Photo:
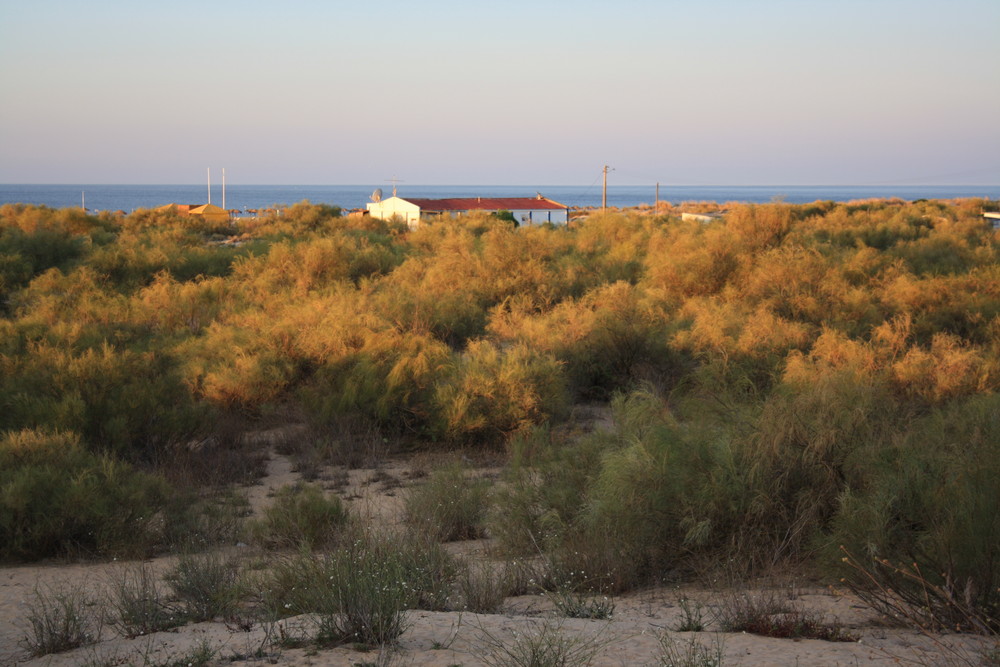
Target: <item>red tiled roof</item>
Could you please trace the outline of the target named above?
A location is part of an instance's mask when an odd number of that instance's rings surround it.
[[[512,198],[461,198],[429,199],[401,197],[406,201],[417,206],[424,212],[482,210],[492,211],[505,210],[566,210],[567,206],[548,199],[534,197]]]

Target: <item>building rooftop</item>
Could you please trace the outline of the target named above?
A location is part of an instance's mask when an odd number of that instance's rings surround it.
[[[480,197],[432,199],[400,197],[406,201],[419,207],[425,211],[456,211],[479,210],[495,211],[500,210],[566,210],[567,206],[543,197],[497,198]]]

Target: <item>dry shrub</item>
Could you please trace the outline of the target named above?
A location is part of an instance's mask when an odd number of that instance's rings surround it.
[[[591,290],[580,299],[564,301],[548,311],[542,311],[538,302],[526,297],[511,298],[492,311],[489,331],[503,340],[526,344],[535,350],[552,354],[563,363],[571,388],[576,395],[586,398],[605,398],[615,390],[628,388],[640,380],[655,376],[665,383],[677,372],[677,362],[665,343],[668,319],[657,305],[642,298],[641,290],[625,282],[618,282]]]
[[[851,374],[859,382],[869,382],[878,375],[880,360],[878,353],[868,344],[854,340],[835,330],[826,329],[815,341],[807,355],[794,349],[788,357],[783,378],[784,382],[802,386],[806,386],[821,377],[841,373]]]
[[[219,317],[221,313],[232,306],[231,283],[221,278],[203,278],[188,282],[179,282],[169,273],[164,271],[156,275],[152,283],[141,290],[134,301],[140,311],[132,317],[164,333],[183,333],[198,334]]]
[[[763,204],[742,204],[730,206],[725,217],[727,227],[737,236],[744,247],[751,250],[779,244],[791,228],[793,219],[793,206],[781,203]]]
[[[728,595],[721,600],[715,613],[717,621],[724,632],[743,632],[778,638],[813,639],[841,642],[856,642],[858,637],[848,632],[838,623],[826,623],[819,614],[806,611],[779,599],[773,591],[751,594],[744,591],[738,591]]]
[[[284,444],[280,450],[282,454],[292,457],[296,470],[307,480],[312,481],[319,477],[325,466],[340,466],[346,469],[353,469],[365,467],[378,468],[394,450],[397,443],[395,439],[383,431],[373,419],[357,414],[334,414],[322,418],[317,414],[309,415],[314,423],[309,426],[308,432],[301,437]]]
[[[30,626],[29,632],[22,643],[32,656],[41,656],[66,651],[97,642],[100,630],[100,619],[96,617],[91,602],[81,590],[76,588],[57,589],[36,587],[33,592],[33,598],[29,601],[26,616]]]
[[[815,323],[828,321],[832,315],[831,302],[835,301],[836,292],[846,290],[846,286],[838,283],[836,273],[831,270],[830,262],[817,251],[795,246],[781,246],[762,253],[754,258],[754,266],[748,270],[739,287],[740,300],[749,304],[763,304],[780,316]]]
[[[732,234],[722,225],[703,226],[699,223],[692,223],[686,226],[675,226],[664,232],[651,237],[647,254],[644,284],[651,290],[672,304],[679,305],[684,299],[694,296],[718,294],[737,273],[741,264],[738,245]]]
[[[262,405],[274,404],[283,397],[294,379],[296,368],[295,360],[267,346],[267,340],[255,335],[252,330],[221,326],[213,324],[203,336],[191,339],[177,350],[187,358],[187,374],[195,392],[210,403],[222,409],[243,410],[252,415],[259,414]]]
[[[407,490],[404,499],[404,520],[413,530],[443,542],[459,540],[476,539],[483,536],[483,527],[487,506],[489,483],[487,479],[470,474],[461,463],[457,462],[449,466],[432,472],[426,480]]]
[[[221,488],[230,485],[251,485],[265,475],[267,454],[265,448],[245,437],[244,432],[248,425],[247,421],[237,414],[218,411],[213,414],[211,430],[199,437],[185,442],[177,442],[159,449],[151,462],[156,469],[177,488],[201,488],[208,487]]]
[[[277,491],[271,505],[265,509],[263,518],[251,524],[250,530],[258,542],[270,548],[289,548],[310,551],[331,546],[344,538],[344,528],[348,520],[348,513],[337,496],[327,497],[319,487],[306,484],[297,484],[283,487]]]
[[[604,636],[604,627],[593,633],[581,636],[564,631],[561,621],[533,621],[525,628],[507,628],[510,635],[509,639],[499,634],[493,634],[480,625],[476,643],[476,655],[487,667],[566,667],[591,664],[599,652],[613,640]]]
[[[873,559],[861,560],[845,547],[841,547],[843,564],[850,570],[850,575],[842,580],[852,592],[873,609],[891,619],[905,623],[926,632],[963,631],[996,636],[998,632],[998,619],[987,615],[988,611],[979,607],[970,581],[964,589],[946,576],[941,584],[930,582],[918,563],[894,564],[888,559]]]
[[[965,344],[955,336],[942,333],[934,336],[929,350],[913,347],[892,366],[893,381],[903,392],[920,397],[930,402],[939,403],[958,397],[984,393],[996,389],[997,362],[986,355],[981,350]]]
[[[719,375],[726,386],[737,386],[746,382],[759,389],[767,389],[777,380],[788,352],[805,350],[813,338],[812,328],[807,325],[778,316],[767,306],[762,305],[751,311],[744,302],[730,303],[708,298],[690,298],[681,310],[680,316],[691,321],[689,327],[680,330],[671,338],[671,347],[688,352],[703,362],[699,375],[711,371]]]
[[[184,619],[180,611],[172,607],[160,586],[155,573],[147,563],[142,563],[132,566],[124,566],[109,576],[107,604],[111,612],[110,625],[124,637],[132,638],[169,629],[183,623]]]
[[[200,554],[183,554],[176,564],[164,577],[188,618],[197,622],[227,617],[235,611],[246,596],[246,585],[242,561],[238,558],[225,556],[217,552],[207,552]]]
[[[488,561],[481,561],[474,563],[470,561],[466,561],[461,568],[458,579],[458,585],[462,598],[462,609],[477,614],[494,614],[499,612],[506,598],[514,593],[513,581],[507,569],[498,567],[495,563]]]
[[[703,644],[696,636],[691,636],[685,643],[664,632],[658,638],[660,646],[660,654],[656,663],[660,667],[722,667],[724,663],[725,651],[725,641],[720,635],[715,635],[710,645]]]
[[[436,387],[434,401],[439,433],[453,442],[474,442],[484,444],[502,442],[513,434],[565,412],[567,405],[565,382],[559,363],[550,356],[536,353],[523,345],[501,348],[485,340],[473,341],[458,358],[447,380]]]

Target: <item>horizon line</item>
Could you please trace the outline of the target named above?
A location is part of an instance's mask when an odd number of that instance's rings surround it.
[[[1000,187],[1000,183],[872,183],[810,183],[806,184],[770,183],[675,183],[653,182],[649,183],[608,184],[608,188],[623,187],[654,187],[658,185],[662,188],[739,188],[743,187],[762,188],[876,188],[901,187]],[[78,187],[82,186],[179,187],[205,187],[205,183],[114,183],[108,182],[78,183],[3,182],[0,186],[51,186]],[[463,183],[417,183],[406,186],[409,188],[438,187],[521,187],[530,188],[563,187],[594,188],[600,189],[601,185],[563,184],[550,183],[544,184]],[[366,188],[373,187],[373,183],[236,183],[235,187],[247,186],[252,187],[349,187]],[[226,188],[235,186],[231,183],[227,183]]]

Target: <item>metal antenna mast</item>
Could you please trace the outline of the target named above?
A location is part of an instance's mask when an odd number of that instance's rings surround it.
[[[207,168],[207,180],[208,200],[207,204],[211,204],[211,187],[210,168]]]
[[[394,176],[392,178],[386,181],[392,183],[392,196],[395,197],[397,196],[397,183],[406,182],[401,180]]]

